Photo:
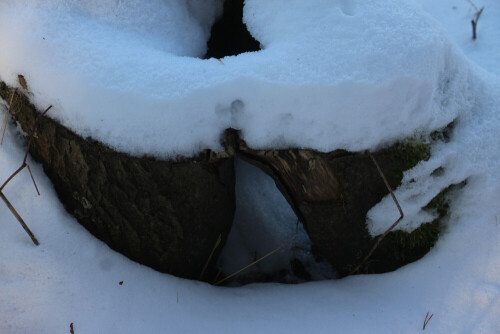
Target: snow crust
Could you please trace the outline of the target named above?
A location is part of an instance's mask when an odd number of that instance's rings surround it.
[[[220,12],[221,1],[149,1],[147,5],[137,0],[116,1],[6,0],[0,4],[0,78],[15,86],[18,73],[24,74],[31,88],[34,100],[41,108],[53,103],[56,109],[49,115],[83,136],[90,136],[122,151],[137,155],[147,154],[163,157],[195,154],[203,149],[221,150],[220,134],[229,127],[240,129],[245,140],[254,148],[277,147],[306,147],[324,151],[340,148],[356,151],[374,148],[418,132],[427,132],[448,125],[463,109],[469,109],[468,71],[443,29],[414,3],[404,0],[371,1],[293,0],[249,0],[245,2],[244,19],[251,34],[261,42],[264,50],[225,58],[222,64],[215,59],[204,60],[195,58],[203,54],[210,24]]]
[[[261,273],[276,274],[281,270],[287,271],[288,275],[284,277],[288,282],[296,282],[301,279],[290,274],[290,263],[292,259],[297,259],[303,264],[313,280],[321,280],[335,278],[337,274],[326,261],[317,261],[311,253],[311,242],[302,224],[298,222],[295,214],[282,194],[276,189],[276,185],[272,178],[256,167],[240,159],[236,159],[235,163],[236,177],[236,207],[235,218],[228,239],[220,256],[217,266],[225,273],[233,273],[265,255],[283,245],[281,249],[265,260],[246,270],[245,274],[254,272]],[[293,242],[285,243],[293,238]]]

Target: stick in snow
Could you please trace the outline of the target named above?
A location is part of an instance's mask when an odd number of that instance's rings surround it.
[[[375,165],[387,188],[391,194],[392,198],[396,205],[400,214],[400,218],[395,221],[392,226],[387,229],[378,239],[368,254],[356,268],[349,273],[349,275],[355,274],[366,262],[371,256],[388,233],[398,225],[400,221],[404,218],[404,214],[386,178],[377,162],[372,154],[370,153],[370,157]]]

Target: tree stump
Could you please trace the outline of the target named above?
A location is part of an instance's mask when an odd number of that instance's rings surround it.
[[[206,151],[191,159],[182,158],[176,161],[164,161],[149,157],[135,157],[114,151],[100,142],[83,138],[48,117],[39,120],[36,131],[37,137],[31,145],[30,152],[33,158],[42,163],[45,173],[49,176],[60,199],[67,211],[71,214],[88,230],[111,247],[130,258],[160,271],[191,279],[198,280],[219,236],[223,239],[222,245],[216,248],[204,278],[209,280],[219,254],[231,228],[235,210],[234,171],[233,157],[225,152],[217,153]],[[26,97],[22,95],[19,110],[14,116],[24,132],[30,132],[39,113]],[[6,100],[13,90],[4,84],[0,82],[0,96]]]
[[[83,138],[51,119],[45,117],[37,124],[37,137],[31,145],[30,152],[34,159],[41,162],[66,210],[93,234],[114,249],[134,260],[161,271],[185,278],[210,280],[215,273],[215,265],[230,231],[235,211],[235,184],[234,155],[238,156],[259,167],[272,177],[308,233],[316,254],[327,259],[341,276],[348,275],[366,256],[376,240],[368,232],[366,225],[366,213],[389,192],[368,153],[356,153],[339,150],[328,153],[323,153],[308,149],[260,150],[250,149],[235,130],[228,130],[224,137],[225,151],[219,152],[204,151],[194,158],[180,158],[175,161],[164,161],[149,157],[135,157],[115,151],[105,145],[90,138]],[[435,221],[423,225],[412,233],[397,231],[390,233],[359,272],[387,272],[422,257],[436,242],[440,225]],[[421,143],[401,143],[372,153],[393,190],[401,183],[403,172],[429,156],[429,146]],[[39,113],[26,96],[21,96],[19,111],[13,116],[25,132],[30,132]],[[11,95],[12,89],[0,81],[0,96],[5,99]]]
[[[341,277],[347,275],[360,263],[374,245],[376,238],[371,237],[366,227],[366,216],[368,211],[390,193],[368,153],[355,153],[339,150],[328,153],[305,149],[273,150],[255,150],[248,148],[244,142],[239,139],[237,152],[247,161],[259,167],[272,177],[305,228],[318,255],[327,259],[333,266]],[[389,234],[366,263],[360,268],[360,272],[370,273],[391,271],[424,255],[436,241],[439,230],[435,221],[430,227],[427,223],[412,233],[397,231]],[[429,156],[429,145],[421,144],[399,144],[373,153],[393,190],[400,185],[404,172]],[[418,237],[430,228],[432,232],[419,242],[409,245],[410,241]]]

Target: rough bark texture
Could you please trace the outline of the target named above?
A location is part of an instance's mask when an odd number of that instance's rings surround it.
[[[303,224],[318,253],[329,261],[336,269],[340,276],[348,275],[351,270],[358,265],[367,254],[376,240],[369,235],[366,225],[366,214],[370,209],[389,193],[380,175],[368,154],[359,153],[355,154],[343,151],[335,151],[327,154],[305,149],[277,150],[260,151],[249,149],[244,142],[238,141],[238,151],[244,159],[260,167],[272,177]],[[427,157],[428,151],[426,145],[398,144],[390,148],[377,151],[373,155],[378,162],[392,188],[395,189],[401,182],[404,171],[412,167],[419,161]],[[393,270],[408,262],[404,262],[394,249],[399,246],[394,238],[386,238],[360,272],[383,272]],[[412,257],[417,258],[423,256],[429,248]],[[399,241],[406,242],[407,235],[403,233]],[[413,253],[418,248],[410,248],[408,252]]]
[[[247,147],[236,131],[229,130],[225,137],[226,151],[217,154],[207,151],[194,158],[175,161],[160,161],[150,157],[139,158],[116,152],[100,143],[77,135],[49,118],[42,118],[37,127],[37,137],[29,150],[34,159],[41,162],[65,207],[87,229],[114,249],[137,261],[161,271],[198,280],[219,236],[223,239],[214,253],[203,279],[209,280],[215,271],[214,266],[230,231],[235,209],[235,180],[233,159],[235,154],[258,166],[271,176],[305,227],[317,254],[327,259],[343,277],[362,261],[376,240],[368,234],[365,221],[368,210],[389,193],[368,154],[342,151],[323,153],[305,149],[275,150],[255,150]],[[390,233],[360,272],[383,272],[393,270],[424,255],[437,239],[440,225],[435,221],[423,225],[411,234],[399,231]],[[428,157],[428,145],[405,143],[372,153],[393,189],[399,185],[404,171],[412,167],[419,161]],[[22,95],[14,117],[24,131],[29,133],[39,113],[26,97]],[[12,91],[4,83],[0,83],[0,96],[7,101]]]
[[[224,242],[230,230],[235,211],[234,172],[233,157],[223,153],[216,156],[213,152],[205,152],[196,158],[177,161],[162,161],[149,157],[139,158],[116,152],[101,143],[80,137],[49,118],[45,117],[40,120],[36,132],[38,137],[33,141],[30,151],[33,158],[43,164],[44,170],[54,184],[55,189],[67,211],[76,217],[89,231],[114,249],[139,262],[161,271],[185,278],[198,279],[220,234]],[[23,96],[19,110],[14,116],[24,131],[30,134],[39,111]],[[215,252],[204,279],[209,279],[222,245]],[[0,82],[0,96],[7,100],[12,90]]]

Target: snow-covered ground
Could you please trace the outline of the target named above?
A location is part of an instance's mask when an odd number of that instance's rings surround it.
[[[42,243],[35,248],[5,206],[0,202],[0,333],[66,333],[73,322],[76,333],[259,333],[420,333],[427,312],[434,314],[425,331],[432,333],[500,333],[500,222],[500,133],[500,4],[494,0],[477,0],[477,7],[486,6],[478,25],[478,40],[471,41],[472,6],[465,0],[428,1],[294,0],[246,0],[245,19],[250,31],[263,45],[264,51],[225,58],[222,62],[192,58],[204,54],[200,46],[218,11],[219,1],[151,1],[151,8],[137,11],[138,1],[5,1],[0,4],[0,79],[14,84],[17,73],[25,73],[38,105],[55,104],[53,116],[83,134],[91,134],[119,148],[122,142],[133,153],[173,154],[194,152],[203,147],[218,148],[219,131],[229,126],[241,128],[248,143],[256,146],[293,144],[325,150],[342,147],[353,149],[373,148],[409,134],[434,130],[457,117],[451,142],[433,146],[433,157],[405,174],[405,182],[396,192],[409,219],[401,227],[411,230],[418,221],[420,207],[447,185],[469,180],[462,191],[451,194],[451,214],[436,246],[422,259],[389,274],[359,276],[297,285],[257,284],[236,288],[222,288],[161,274],[124,258],[97,240],[65,212],[40,165],[31,164],[42,195],[37,197],[29,176],[23,172],[4,191]],[[239,208],[243,227],[247,212],[262,210],[261,224],[274,222],[274,228],[294,218],[285,202],[262,175],[241,163],[238,193],[252,199],[252,208]],[[7,177],[21,164],[24,147],[15,127],[9,127],[0,154],[0,181]],[[373,234],[392,221],[393,204],[384,200],[369,213]],[[180,29],[190,36],[164,41],[163,34]],[[102,114],[113,105],[122,113]],[[431,175],[437,167],[444,167],[444,173]],[[445,28],[419,9],[420,5]],[[174,12],[172,20],[161,19]],[[123,126],[109,126],[123,120]],[[157,126],[145,132],[142,127]]]

